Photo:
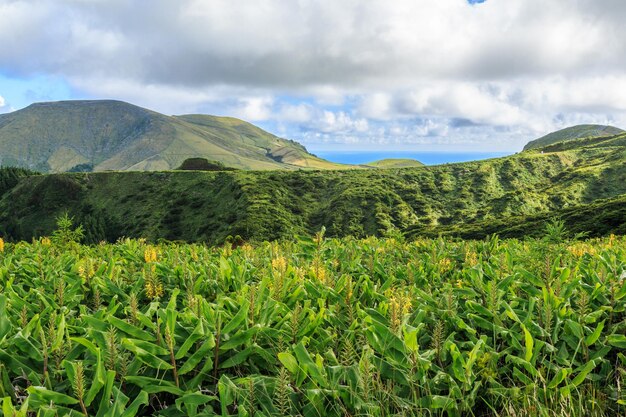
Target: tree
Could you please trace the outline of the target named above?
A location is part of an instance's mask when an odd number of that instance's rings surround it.
[[[75,243],[79,243],[83,239],[84,235],[83,225],[73,228],[73,224],[74,218],[69,216],[68,212],[65,212],[56,219],[57,229],[53,233],[51,241],[59,246],[66,246]]]

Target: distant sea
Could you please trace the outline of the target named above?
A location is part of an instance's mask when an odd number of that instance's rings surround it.
[[[318,151],[319,152],[312,151],[317,156],[332,162],[348,164],[362,164],[383,159],[415,159],[427,165],[433,165],[480,160],[505,156],[513,154],[513,152],[430,152],[372,151],[357,152],[351,151],[334,151],[330,152]]]

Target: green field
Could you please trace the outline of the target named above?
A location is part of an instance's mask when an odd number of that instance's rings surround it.
[[[212,416],[614,416],[626,413],[626,393],[621,391],[626,370],[626,237],[613,237],[581,241],[563,240],[562,224],[552,223],[542,239],[462,241],[445,239],[406,241],[400,238],[325,239],[321,233],[312,238],[254,245],[211,247],[194,244],[150,245],[139,239],[89,246],[72,243],[71,229],[30,243],[2,243],[0,255],[0,394],[3,416],[121,415]]]

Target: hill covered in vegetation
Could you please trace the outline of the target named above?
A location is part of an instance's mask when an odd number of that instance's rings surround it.
[[[125,172],[61,174],[24,177],[0,199],[0,223],[2,234],[13,239],[26,239],[49,234],[55,226],[55,218],[66,211],[86,227],[89,241],[114,240],[122,236],[221,243],[230,235],[255,240],[269,240],[311,234],[326,226],[329,236],[361,236],[391,234],[408,231],[412,235],[447,233],[454,235],[483,236],[485,231],[498,232],[535,219],[546,218],[562,212],[567,219],[591,204],[606,204],[616,214],[602,233],[623,229],[624,217],[617,201],[626,193],[626,134],[604,138],[587,138],[558,143],[547,147],[491,160],[415,168],[333,171],[197,172]],[[591,219],[586,224],[587,231],[593,231],[594,223]],[[520,235],[533,231],[516,228]]]
[[[414,159],[396,158],[391,158],[374,161],[364,165],[377,168],[400,168],[419,167],[424,165],[424,164]]]
[[[178,168],[187,158],[205,158],[233,168],[262,170],[283,169],[338,169],[350,167],[329,162],[308,153],[304,147],[296,142],[277,137],[249,123],[235,118],[198,115],[168,116],[120,101],[106,100],[69,101],[37,103],[15,112],[0,115],[0,165],[22,167],[42,172],[129,170],[140,171],[168,170]]]
[[[526,150],[541,148],[559,142],[585,138],[602,138],[620,134],[625,132],[621,129],[613,126],[589,124],[583,124],[569,127],[553,132],[535,140],[529,142],[523,149]]]

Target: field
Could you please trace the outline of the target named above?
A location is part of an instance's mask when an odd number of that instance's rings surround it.
[[[377,239],[325,239],[321,231],[315,238],[254,245],[211,247],[192,244],[151,245],[139,239],[89,246],[75,244],[71,229],[30,243],[2,243],[0,257],[0,394],[3,416],[41,415],[286,416],[612,416],[626,413],[626,393],[621,392],[626,366],[626,237],[613,237],[581,241],[562,240],[563,230],[555,223],[543,240],[499,240],[496,236],[482,241]]]

